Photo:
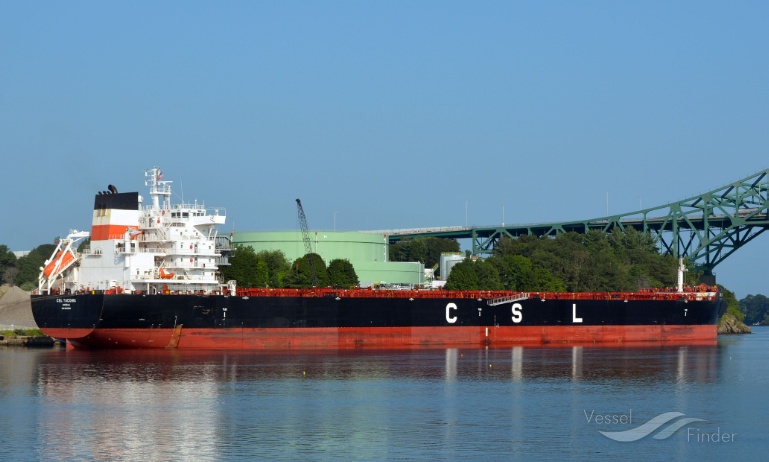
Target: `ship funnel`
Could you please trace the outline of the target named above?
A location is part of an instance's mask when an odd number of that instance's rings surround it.
[[[114,239],[122,239],[125,233],[128,228],[138,228],[139,210],[139,201],[137,192],[127,193],[117,193],[117,189],[113,186],[115,193],[105,193],[95,195],[91,235],[91,241],[98,241]]]

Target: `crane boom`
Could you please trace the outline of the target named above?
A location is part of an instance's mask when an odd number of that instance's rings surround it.
[[[300,199],[297,198],[296,201],[298,209],[298,216],[302,233],[306,254],[310,269],[313,286],[318,286],[318,279],[317,272],[315,268],[314,259],[311,255],[313,253],[309,233],[306,217]]]

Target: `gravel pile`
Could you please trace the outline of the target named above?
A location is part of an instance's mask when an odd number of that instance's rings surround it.
[[[17,287],[3,286],[0,289],[0,329],[20,328],[24,328],[33,329],[37,328],[31,309],[30,296],[30,292],[27,292]]]

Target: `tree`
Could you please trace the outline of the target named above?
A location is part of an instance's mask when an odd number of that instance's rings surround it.
[[[318,287],[325,287],[329,285],[328,275],[325,263],[321,257],[315,253],[311,253],[297,259],[293,264],[290,271],[286,276],[285,281],[286,287],[297,288],[309,288],[313,287],[313,280],[310,266],[308,258],[312,257],[318,280]]]
[[[85,250],[90,248],[91,241],[90,236],[89,238],[83,239],[78,246],[77,249],[78,252],[82,252]]]
[[[474,268],[478,283],[478,287],[487,290],[500,290],[503,288],[498,271],[492,263],[486,260],[474,261]]]
[[[448,252],[459,252],[460,248],[458,241],[449,238],[427,237],[416,237],[418,238],[408,239],[394,244],[389,247],[389,257],[390,261],[417,261],[421,262],[427,267],[432,267],[440,261],[441,253]]]
[[[37,287],[40,268],[44,266],[46,260],[50,258],[56,246],[52,244],[43,244],[31,250],[29,254],[18,259],[16,265],[19,271],[16,280],[16,285],[23,289],[28,291]]]
[[[329,283],[332,287],[339,288],[348,288],[357,286],[359,284],[359,280],[354,268],[350,261],[346,259],[333,259],[328,266],[328,273]]]
[[[231,254],[229,260],[229,265],[220,267],[221,274],[224,280],[236,280],[238,285],[242,287],[259,287],[259,282],[256,271],[259,260],[253,248],[245,245],[236,245]]]
[[[15,265],[17,259],[14,253],[10,251],[6,245],[0,245],[0,270],[5,269],[6,267]]]
[[[4,284],[13,284],[18,271],[16,264],[17,258],[9,249],[6,245],[0,245],[0,275]]]
[[[675,284],[677,263],[674,257],[660,255],[653,237],[630,228],[626,230],[616,230],[609,235],[596,230],[583,234],[572,232],[559,234],[552,238],[526,235],[515,239],[503,237],[496,243],[491,259],[499,273],[505,289],[522,290],[614,291],[635,290],[646,287],[668,287]],[[695,272],[689,272],[688,277],[696,277]]]
[[[727,306],[725,314],[730,314],[734,316],[740,322],[744,321],[745,316],[740,309],[740,305],[735,296],[734,293],[723,287],[719,285],[718,287],[722,297],[723,301]]]
[[[755,295],[750,295],[739,301],[740,310],[744,315],[744,320],[746,324],[764,323],[768,315],[769,317],[769,298],[760,294]]]
[[[278,250],[270,251],[264,250],[257,253],[257,258],[261,261],[265,262],[269,277],[268,281],[271,287],[285,287],[284,280],[287,273],[291,270],[291,266],[282,251]]]
[[[453,266],[450,273],[445,286],[445,289],[450,290],[477,290],[480,288],[478,278],[474,268],[474,262],[470,259],[466,259]]]
[[[494,256],[490,257],[489,261],[497,270],[502,287],[507,290],[527,290],[531,285],[531,279],[533,275],[533,266],[530,259],[521,255],[507,254],[503,256]]]
[[[545,268],[535,267],[533,270],[533,279],[531,287],[524,290],[534,291],[555,292],[564,292],[566,289],[563,281],[556,277],[549,271]]]
[[[19,271],[17,267],[13,266],[11,267],[7,267],[2,274],[2,284],[15,285]]]
[[[254,287],[268,287],[270,279],[269,274],[267,263],[263,260],[257,258],[256,266],[254,272]]]
[[[284,287],[283,280],[285,276],[290,270],[290,266],[281,251],[261,251],[256,253],[252,247],[247,245],[236,245],[231,254],[228,265],[221,266],[220,270],[223,280],[236,280],[239,286],[244,287]]]

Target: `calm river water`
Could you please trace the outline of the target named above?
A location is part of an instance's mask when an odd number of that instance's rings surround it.
[[[768,460],[769,449],[769,328],[757,327],[751,336],[721,337],[717,346],[632,348],[542,348],[327,351],[292,353],[180,351],[95,351],[0,349],[0,460],[309,460],[468,460]]]

